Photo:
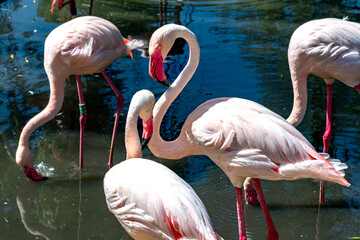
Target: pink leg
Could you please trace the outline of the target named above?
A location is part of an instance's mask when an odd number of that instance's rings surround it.
[[[124,98],[122,95],[117,89],[108,76],[103,70],[101,73],[117,96],[117,110],[113,132],[110,150],[109,161],[108,163],[108,167],[112,167],[113,163],[112,161],[113,157],[113,151],[116,133],[119,119],[121,109],[122,109],[124,102]]]
[[[280,237],[279,236],[275,228],[268,209],[266,203],[262,190],[260,183],[260,180],[256,178],[253,179],[255,186],[256,190],[259,198],[261,207],[262,207],[263,211],[266,221],[268,229],[268,233],[267,240],[276,240]]]
[[[239,240],[245,240],[247,239],[246,234],[245,222],[243,204],[243,197],[242,188],[239,188],[235,187],[236,196],[237,206],[238,217],[239,235]]]
[[[326,153],[328,152],[331,139],[332,131],[332,84],[327,84],[327,102],[326,121],[326,128],[325,132],[323,136],[323,146],[324,144],[323,152]],[[322,205],[324,204],[324,188],[325,190],[324,182],[320,180],[319,204]]]
[[[332,128],[332,87],[333,85],[331,84],[327,84],[327,102],[326,121],[326,128],[325,132],[323,136],[323,140],[324,146],[323,152],[326,153],[328,152],[329,146],[331,140]]]
[[[80,130],[80,134],[79,153],[79,167],[82,168],[83,166],[83,143],[85,126],[87,117],[86,108],[84,103],[82,90],[81,81],[81,76],[77,75],[76,76],[76,80],[78,92],[79,100],[80,118],[79,116]]]

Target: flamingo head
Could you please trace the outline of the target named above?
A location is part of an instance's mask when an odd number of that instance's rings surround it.
[[[32,167],[33,165],[33,158],[29,148],[26,146],[19,146],[16,153],[16,162],[23,170],[28,180],[37,181],[43,180],[47,179],[47,177],[43,177],[40,173],[39,175],[36,170]]]
[[[149,73],[151,77],[165,86],[169,87],[169,84],[166,78],[164,71],[163,63],[170,50],[174,43],[177,38],[181,37],[180,32],[176,30],[182,27],[180,25],[172,24],[168,24],[161,27],[154,32],[150,40],[149,45],[149,54],[150,58],[149,67]]]
[[[131,101],[129,109],[132,107],[132,103],[135,102],[139,117],[142,119],[143,130],[142,139],[142,149],[144,149],[147,145],[150,140],[151,137],[153,132],[153,110],[155,103],[155,98],[153,94],[149,91],[147,90],[141,90],[134,95]]]

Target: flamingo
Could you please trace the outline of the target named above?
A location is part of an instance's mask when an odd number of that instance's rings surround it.
[[[190,56],[187,64],[176,79],[156,103],[154,110],[153,129],[152,138],[147,139],[149,148],[155,156],[168,159],[179,159],[191,155],[206,155],[223,170],[235,187],[239,227],[239,240],[245,240],[246,236],[242,197],[242,186],[246,177],[253,177],[257,194],[259,195],[260,204],[263,210],[268,228],[268,239],[279,239],[271,218],[261,188],[259,179],[276,180],[292,180],[304,178],[322,179],[346,186],[351,186],[342,176],[347,166],[339,161],[331,163],[321,156],[298,130],[280,116],[261,105],[248,100],[237,98],[218,98],[209,100],[198,107],[188,116],[177,139],[169,142],[162,139],[160,135],[160,125],[165,114],[170,105],[186,85],[193,75],[199,63],[200,49],[195,35],[185,27],[173,24],[163,26],[155,31],[150,39],[149,48],[150,61],[149,66],[149,75],[158,81],[162,81],[166,78],[163,67],[163,61],[176,38],[181,37],[187,41],[190,51]],[[144,122],[144,134],[151,130],[151,124]]]
[[[288,58],[293,88],[294,96],[293,108],[290,115],[287,120],[294,126],[298,126],[304,118],[307,106],[307,77],[311,74],[321,77],[325,81],[327,88],[326,128],[323,137],[323,152],[328,153],[332,132],[332,90],[333,84],[336,79],[349,86],[355,88],[360,94],[360,71],[358,71],[360,50],[360,24],[342,19],[326,18],[307,22],[296,29],[291,37],[288,50]],[[320,204],[324,204],[324,185],[321,181],[319,199]]]
[[[360,73],[356,67],[360,65],[358,60],[360,53],[360,24],[342,19],[326,18],[324,19],[314,20],[307,22],[296,29],[291,37],[288,50],[288,59],[292,82],[294,95],[293,106],[291,113],[287,120],[291,124],[296,127],[301,123],[305,115],[307,107],[307,79],[310,74],[323,78],[326,84],[327,90],[327,99],[326,122],[325,132],[323,136],[323,152],[328,153],[332,132],[332,92],[333,84],[336,79],[351,87],[354,87],[360,94]],[[320,181],[319,202],[320,206],[324,204],[324,182]],[[247,191],[249,198],[256,200],[256,193]],[[251,187],[251,182],[247,178],[247,185]]]
[[[136,240],[170,240],[185,239],[210,240],[223,239],[215,233],[209,216],[204,205],[190,185],[168,168],[163,165],[147,159],[142,158],[141,147],[137,129],[137,122],[138,116],[145,120],[151,121],[152,117],[152,111],[155,101],[154,95],[149,90],[141,90],[134,95],[130,104],[126,122],[125,135],[125,142],[127,154],[127,160],[121,162],[110,169],[106,174],[104,178],[104,191],[108,208],[115,216],[130,236]]]
[[[137,47],[141,46],[141,42],[134,40],[125,44],[125,40],[118,29],[110,22],[102,18],[89,16],[79,17],[63,24],[53,30],[48,36],[45,42],[44,65],[50,84],[50,98],[47,106],[26,124],[21,133],[16,154],[16,162],[24,171],[28,180],[41,180],[45,178],[33,168],[34,161],[29,148],[29,138],[33,131],[43,124],[54,118],[61,108],[63,103],[65,82],[66,78],[71,75],[76,75],[76,80],[79,98],[80,118],[80,142],[79,163],[80,169],[83,165],[83,136],[87,115],[82,92],[80,75],[90,74],[100,72],[108,83],[117,96],[117,112],[113,132],[108,165],[112,166],[112,161],[114,142],[119,118],[124,99],[104,70],[110,64],[125,53]]]

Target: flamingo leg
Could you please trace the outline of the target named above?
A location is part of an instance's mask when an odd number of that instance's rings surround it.
[[[239,235],[239,240],[245,240],[247,239],[246,234],[245,221],[243,203],[243,197],[242,188],[239,188],[235,187],[236,197],[237,207],[238,217]]]
[[[268,231],[267,240],[276,240],[280,237],[279,236],[276,230],[271,217],[268,209],[266,203],[263,193],[260,183],[260,181],[258,178],[254,178],[253,180],[255,185],[256,190],[259,198],[261,207],[262,207],[266,222],[268,229]]]
[[[91,16],[92,14],[93,0],[90,0],[89,14],[87,15]]]
[[[79,119],[80,127],[80,134],[79,153],[79,167],[82,168],[83,166],[83,145],[84,133],[87,116],[86,109],[83,97],[81,82],[81,76],[77,75],[76,76],[76,80],[78,92],[79,100],[79,105],[80,115]]]
[[[323,143],[324,145],[323,152],[326,153],[328,152],[331,139],[332,131],[332,84],[327,84],[327,102],[326,121],[326,128],[325,132],[323,136]],[[324,204],[324,191],[325,189],[324,182],[320,180],[319,202],[319,204],[322,205]]]
[[[328,152],[331,139],[332,129],[332,86],[334,85],[330,84],[327,84],[327,102],[326,121],[326,128],[325,132],[323,136],[323,141],[324,147],[323,152],[326,153]]]
[[[108,167],[112,167],[113,165],[112,158],[113,160],[113,151],[116,133],[118,125],[119,118],[121,109],[122,109],[124,102],[124,98],[123,96],[118,90],[112,82],[108,76],[105,72],[106,71],[102,71],[101,73],[117,96],[117,112],[116,114],[114,127],[113,131],[109,158]]]

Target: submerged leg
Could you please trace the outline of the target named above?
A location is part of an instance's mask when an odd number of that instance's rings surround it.
[[[243,197],[242,188],[239,188],[235,187],[236,197],[237,207],[238,217],[239,235],[239,240],[245,240],[247,239],[246,234],[245,221],[244,214],[243,201]]]
[[[324,147],[323,148],[323,152],[326,153],[328,152],[331,139],[332,129],[332,84],[327,84],[327,102],[326,121],[326,128],[325,132],[323,136],[323,143]],[[324,185],[324,181],[321,180],[320,183],[319,200],[319,204],[322,205],[324,204],[324,191],[325,187]]]
[[[81,83],[81,76],[77,75],[76,76],[76,80],[78,92],[79,100],[79,105],[80,115],[79,119],[80,127],[80,134],[79,153],[79,167],[82,168],[83,166],[83,145],[84,133],[87,116],[85,104],[83,98],[82,88]]]
[[[101,73],[117,96],[117,112],[116,114],[114,127],[113,131],[109,158],[108,167],[112,167],[113,163],[112,161],[113,157],[113,151],[116,133],[119,119],[121,109],[122,109],[124,102],[124,98],[120,92],[117,89],[108,76],[105,72],[106,71],[102,71]]]
[[[267,240],[278,240],[279,236],[276,230],[272,220],[268,209],[266,203],[262,190],[260,183],[260,180],[256,178],[253,179],[255,186],[256,190],[259,197],[261,207],[262,207],[266,222],[268,229],[268,231]]]

